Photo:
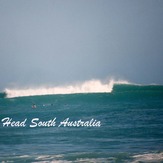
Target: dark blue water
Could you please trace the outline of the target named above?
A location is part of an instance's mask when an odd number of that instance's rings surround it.
[[[45,161],[50,162],[54,161],[73,162],[136,162],[140,161],[148,162],[152,156],[153,158],[152,162],[163,162],[163,86],[147,86],[125,85],[115,85],[112,93],[77,94],[61,95],[35,96],[12,98],[5,98],[1,94],[0,103],[0,161],[29,162],[41,162]],[[74,126],[58,127],[60,123],[67,118],[74,122],[80,120],[84,122],[91,121],[92,118],[96,122],[100,121],[101,127],[93,126],[80,126],[78,127]],[[38,118],[37,125],[39,121],[46,122],[55,118],[55,126],[41,126],[31,127],[33,118]],[[2,123],[3,118],[12,118],[12,125],[4,125],[5,119]],[[17,122],[17,125],[26,120],[25,127],[18,126],[16,127],[13,121]],[[32,108],[35,104],[36,108]]]

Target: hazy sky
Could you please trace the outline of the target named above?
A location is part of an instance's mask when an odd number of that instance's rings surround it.
[[[57,84],[70,83],[76,81],[80,81],[89,80],[93,78],[98,79],[105,79],[108,77],[113,77],[127,80],[138,83],[156,83],[163,84],[163,0],[0,0],[0,88],[1,90],[7,87],[18,86],[23,86],[45,84]]]

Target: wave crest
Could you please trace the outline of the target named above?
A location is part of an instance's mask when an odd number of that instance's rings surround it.
[[[91,81],[86,81],[80,84],[69,85],[65,86],[49,87],[30,88],[20,89],[10,89],[6,88],[5,91],[7,95],[7,98],[19,97],[26,96],[45,95],[60,94],[67,94],[84,93],[108,93],[112,92],[114,84],[129,84],[129,82],[120,80],[117,81],[111,80],[107,83],[104,83],[99,80],[89,80]]]

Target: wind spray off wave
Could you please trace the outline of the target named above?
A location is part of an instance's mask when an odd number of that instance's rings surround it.
[[[27,96],[44,95],[61,94],[67,94],[84,93],[104,93],[104,92],[108,93],[112,92],[114,84],[129,84],[129,82],[125,81],[118,81],[110,80],[108,83],[104,83],[99,80],[89,80],[91,81],[86,81],[82,83],[78,84],[64,86],[48,87],[31,88],[19,89],[5,89],[5,93],[6,93],[8,98],[18,97]]]

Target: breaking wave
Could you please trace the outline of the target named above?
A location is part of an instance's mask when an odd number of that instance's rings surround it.
[[[84,93],[108,93],[112,92],[114,84],[131,84],[127,81],[119,80],[118,81],[110,80],[109,82],[105,83],[99,80],[89,80],[91,81],[86,81],[82,83],[78,84],[62,86],[50,87],[29,88],[19,89],[10,89],[6,88],[5,90],[6,96],[7,98],[20,97],[27,96],[44,95],[62,94],[67,94]]]
[[[162,163],[163,159],[163,152],[159,153],[153,153],[134,155],[130,155],[126,153],[109,154],[105,153],[75,153],[67,154],[49,155],[21,155],[5,157],[0,156],[0,161],[5,162],[12,162],[16,161],[19,162],[24,162],[22,161],[26,160],[26,162],[41,163],[39,162],[54,163],[71,163],[75,162],[82,163],[95,162],[93,163],[110,162],[117,162],[136,163]],[[98,158],[97,156],[102,156]]]
[[[163,152],[159,153],[155,153],[143,154],[133,156],[134,160],[132,163],[142,163],[140,162],[144,163],[143,162],[149,163],[160,162],[161,163],[163,160]]]

